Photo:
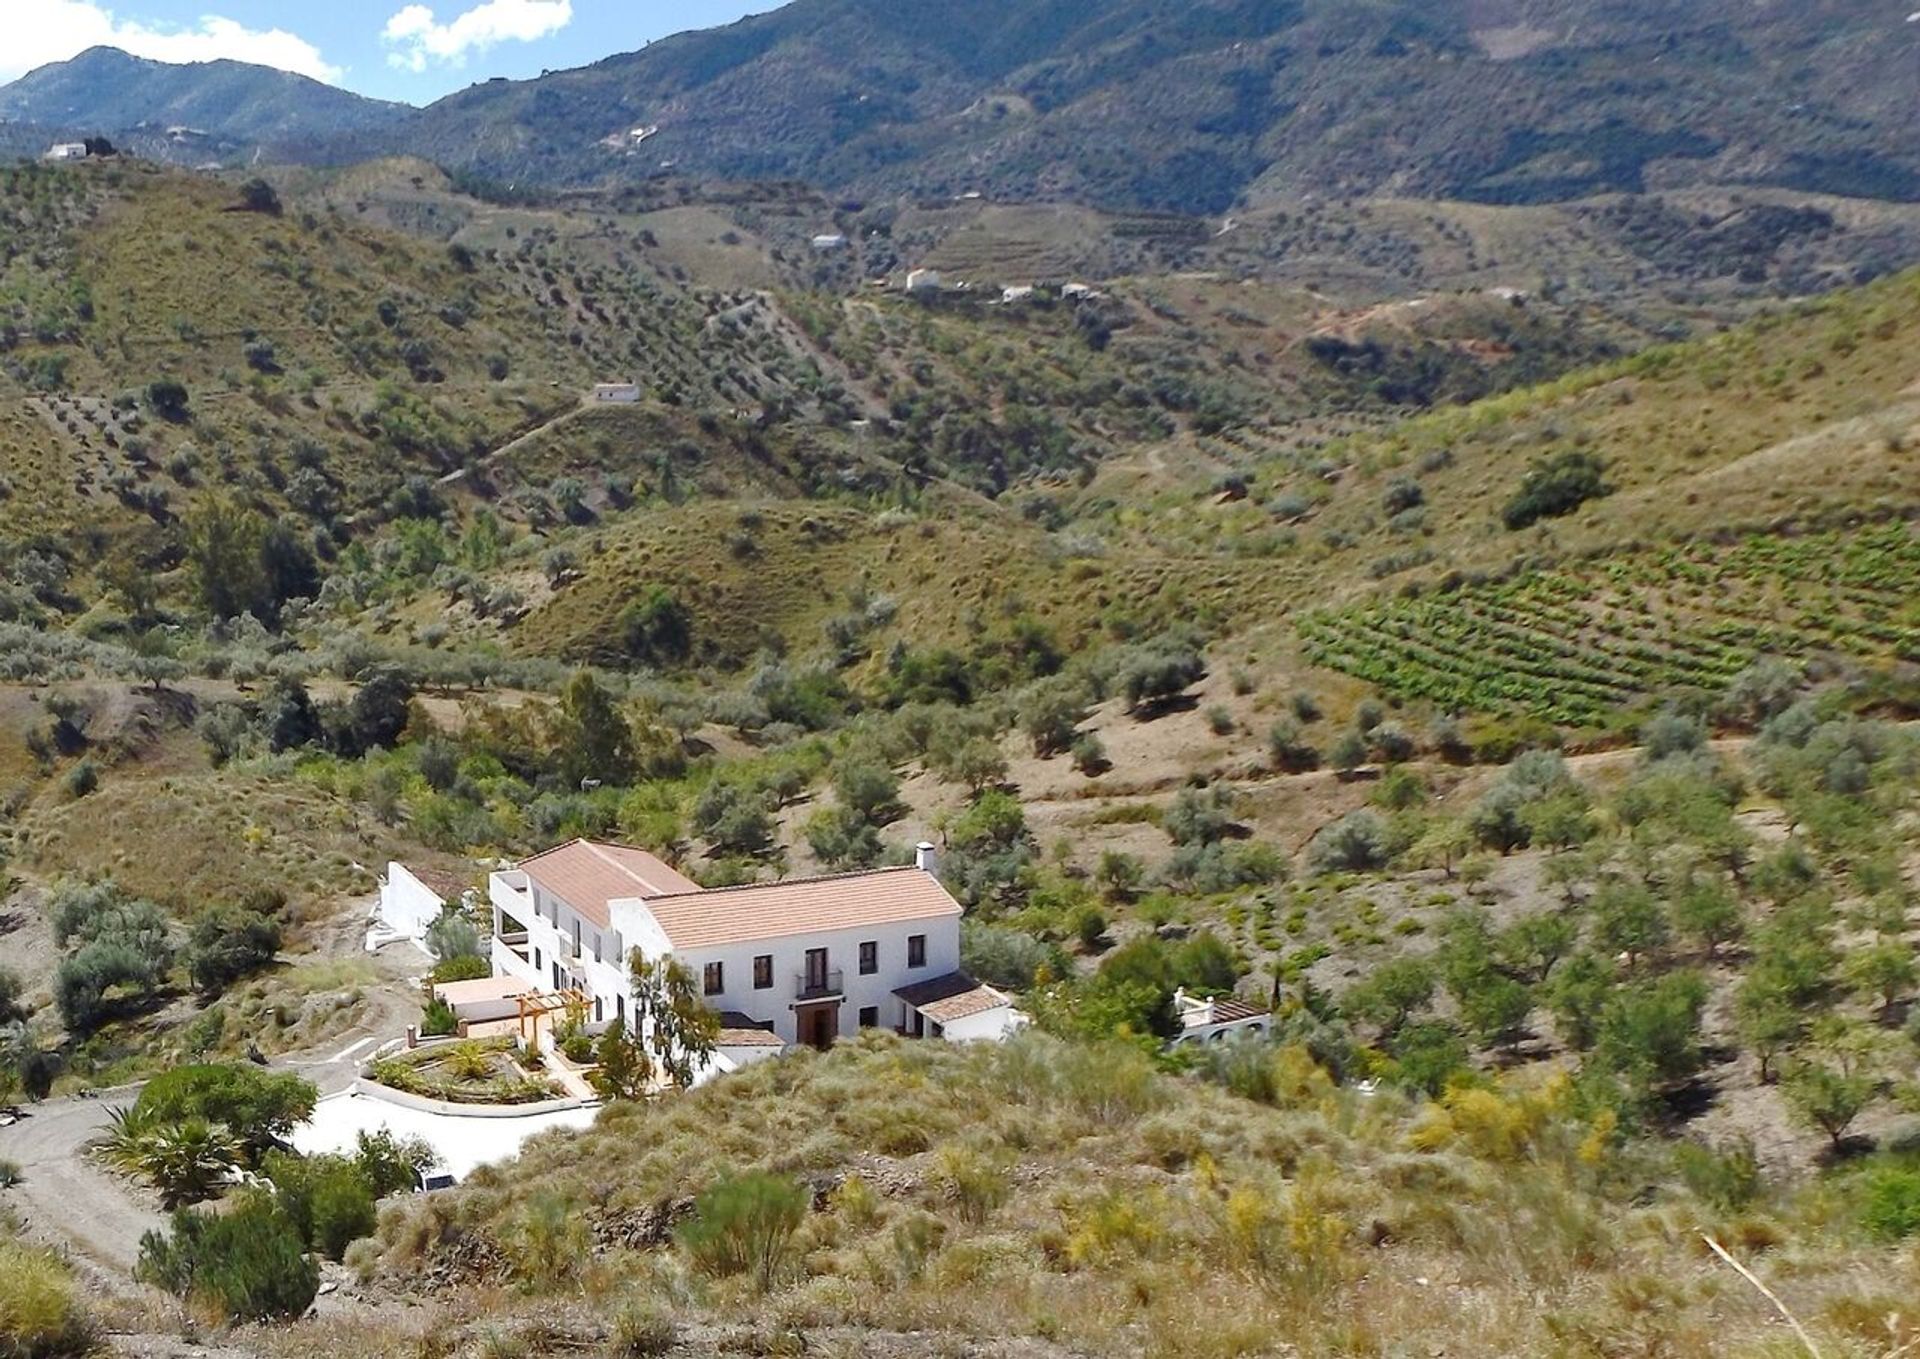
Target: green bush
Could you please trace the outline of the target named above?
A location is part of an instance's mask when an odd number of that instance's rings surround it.
[[[473,955],[460,955],[442,959],[431,969],[430,978],[434,983],[443,983],[484,978],[492,975],[492,964],[485,958]]]
[[[441,1036],[450,1035],[457,1031],[458,1020],[451,1006],[436,996],[425,1005],[420,1031],[424,1036]]]
[[[58,1359],[86,1354],[95,1347],[94,1327],[77,1299],[70,1272],[54,1255],[10,1241],[0,1241],[0,1359]]]
[[[203,997],[215,996],[232,983],[270,964],[283,943],[280,925],[271,918],[236,906],[216,908],[201,917],[192,928],[184,959],[190,978]]]
[[[634,1302],[623,1304],[615,1313],[610,1326],[609,1348],[618,1359],[643,1359],[668,1353],[677,1341],[678,1329],[670,1317],[650,1305]]]
[[[1607,495],[1610,490],[1604,480],[1604,466],[1596,455],[1580,450],[1568,450],[1535,462],[1526,474],[1518,490],[1502,509],[1502,520],[1508,529],[1521,529],[1541,519],[1566,515],[1588,500]]]
[[[749,1275],[763,1291],[775,1282],[787,1263],[793,1236],[808,1209],[809,1197],[805,1187],[781,1176],[758,1171],[722,1178],[698,1197],[693,1217],[680,1228],[678,1238],[697,1268],[716,1276]]]
[[[278,1205],[300,1232],[309,1248],[329,1259],[338,1260],[352,1241],[371,1234],[376,1222],[375,1191],[358,1160],[332,1155],[305,1157],[275,1151],[267,1156],[262,1169],[275,1188]]]
[[[231,1211],[217,1216],[185,1210],[174,1213],[170,1235],[151,1230],[143,1238],[135,1277],[180,1297],[192,1300],[236,1320],[261,1320],[302,1316],[311,1304],[318,1288],[318,1266],[306,1255],[299,1227],[266,1194],[254,1193],[244,1196]]]
[[[144,1127],[181,1123],[194,1117],[228,1126],[250,1154],[256,1157],[287,1137],[310,1116],[318,1093],[312,1083],[292,1073],[273,1073],[235,1064],[201,1064],[173,1068],[149,1082],[132,1108],[130,1118]]]
[[[1871,1234],[1882,1240],[1897,1241],[1920,1234],[1920,1169],[1882,1167],[1868,1172],[1863,1181],[1862,1223]]]

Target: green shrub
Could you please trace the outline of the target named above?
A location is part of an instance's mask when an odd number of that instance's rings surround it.
[[[63,1359],[88,1353],[95,1345],[94,1327],[77,1299],[69,1270],[52,1254],[9,1241],[0,1241],[0,1359]]]
[[[473,955],[458,955],[438,961],[431,971],[430,978],[435,983],[443,983],[484,978],[492,975],[491,963],[487,959]]]
[[[627,1302],[616,1311],[611,1322],[608,1341],[612,1353],[619,1359],[646,1359],[668,1353],[677,1341],[677,1328],[671,1317],[650,1305],[637,1302]]]
[[[257,1156],[289,1137],[294,1127],[310,1117],[318,1093],[312,1083],[292,1073],[273,1073],[235,1064],[200,1064],[174,1068],[149,1081],[128,1116],[143,1128],[178,1123],[197,1117],[230,1128],[249,1154]]]
[[[451,1006],[436,996],[425,1005],[420,1031],[424,1036],[441,1036],[450,1035],[457,1031],[458,1020]]]
[[[318,1287],[318,1266],[305,1254],[303,1238],[295,1223],[264,1193],[246,1194],[233,1210],[217,1216],[184,1210],[174,1213],[170,1235],[151,1230],[143,1237],[136,1278],[240,1321],[298,1317],[310,1307]]]
[[[1863,1181],[1862,1223],[1871,1234],[1882,1240],[1896,1241],[1920,1234],[1920,1169],[1885,1167],[1869,1171]]]
[[[214,997],[232,983],[272,963],[283,941],[280,926],[275,920],[242,907],[232,906],[210,910],[194,924],[183,958],[192,982],[203,997]]]
[[[4,1158],[0,1158],[0,1188],[6,1188],[14,1186],[21,1182],[22,1174],[21,1168],[17,1162]]]
[[[1759,1166],[1751,1140],[1743,1138],[1724,1151],[1695,1142],[1684,1141],[1675,1146],[1675,1161],[1683,1181],[1697,1198],[1723,1211],[1735,1212],[1745,1210],[1758,1195],[1763,1185]]]
[[[374,1189],[359,1161],[336,1155],[305,1157],[277,1152],[267,1155],[262,1169],[274,1186],[279,1207],[294,1224],[311,1250],[337,1261],[352,1241],[372,1233],[376,1220]]]
[[[1604,480],[1604,466],[1596,455],[1580,450],[1567,450],[1533,463],[1515,494],[1502,509],[1502,521],[1508,529],[1521,529],[1541,519],[1566,515],[1588,500],[1607,495],[1610,490]]]
[[[698,1197],[693,1217],[681,1227],[677,1237],[699,1269],[716,1276],[749,1275],[763,1291],[771,1286],[784,1270],[792,1246],[792,1237],[804,1218],[809,1200],[805,1187],[781,1176],[756,1171],[721,1179]]]

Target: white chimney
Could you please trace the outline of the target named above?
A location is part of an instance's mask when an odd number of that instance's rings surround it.
[[[930,874],[936,874],[936,850],[934,845],[926,840],[917,844],[915,850],[915,866],[919,869]]]

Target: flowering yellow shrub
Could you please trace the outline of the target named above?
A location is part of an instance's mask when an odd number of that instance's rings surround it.
[[[1496,1088],[1455,1086],[1426,1108],[1421,1121],[1408,1136],[1415,1149],[1431,1151],[1458,1144],[1476,1156],[1495,1161],[1512,1161],[1534,1148],[1550,1125],[1566,1108],[1570,1084],[1565,1075],[1557,1075],[1536,1088],[1516,1090],[1506,1084]]]

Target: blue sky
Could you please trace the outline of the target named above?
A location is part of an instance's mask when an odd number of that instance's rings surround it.
[[[527,77],[546,70],[580,65],[679,31],[714,26],[778,6],[779,0],[102,0],[0,0],[0,18],[8,39],[0,48],[0,83],[94,45],[112,45],[159,60],[186,61],[234,58],[292,70],[371,96],[419,104],[491,76]]]

